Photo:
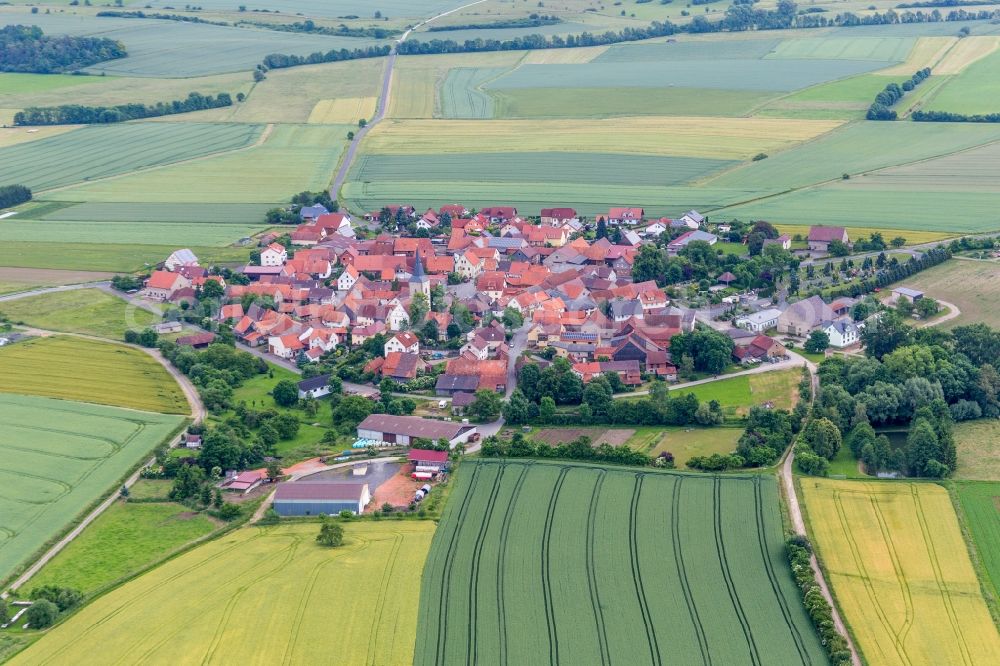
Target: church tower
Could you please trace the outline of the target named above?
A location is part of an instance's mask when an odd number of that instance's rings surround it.
[[[420,250],[416,249],[414,268],[412,274],[409,280],[409,289],[411,296],[419,292],[424,293],[428,300],[428,305],[430,302],[430,284],[429,277],[425,274],[420,255]]]

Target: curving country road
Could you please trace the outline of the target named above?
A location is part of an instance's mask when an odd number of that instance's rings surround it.
[[[413,31],[436,20],[448,15],[486,1],[487,0],[478,0],[441,13],[420,22],[405,31],[393,45],[387,60],[375,114],[367,124],[356,131],[349,145],[333,180],[329,193],[332,200],[336,201],[357,153],[361,141],[371,128],[384,118],[388,105],[391,89],[391,80],[399,45],[406,41]]]

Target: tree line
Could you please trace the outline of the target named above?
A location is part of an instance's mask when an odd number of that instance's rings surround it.
[[[5,186],[0,186],[0,208],[6,208],[16,206],[32,199],[32,192],[28,187],[21,185],[7,185]]]
[[[829,295],[831,299],[846,296],[854,298],[873,292],[877,289],[883,288],[950,259],[953,253],[946,247],[936,247],[922,254],[918,257],[911,256],[909,260],[903,263],[889,261],[883,252],[877,258],[876,263],[880,268],[872,278],[868,278],[831,290]]]
[[[514,433],[509,442],[494,436],[485,439],[480,452],[482,456],[494,458],[540,458],[580,460],[632,466],[653,466],[665,468],[674,468],[673,457],[668,455],[664,456],[652,457],[623,445],[616,447],[604,442],[595,447],[589,437],[581,436],[570,442],[556,445],[530,440],[520,433]]]
[[[107,124],[190,112],[230,106],[234,103],[229,93],[220,93],[214,96],[191,92],[186,99],[169,102],[159,102],[154,105],[147,105],[136,103],[108,107],[102,106],[88,106],[71,104],[52,107],[29,107],[15,114],[14,125]]]
[[[0,71],[27,73],[55,73],[70,72],[88,67],[100,62],[127,57],[127,51],[121,42],[106,38],[70,36],[46,36],[38,26],[8,25],[0,29]]]
[[[973,114],[969,115],[942,111],[929,111],[917,110],[911,116],[912,120],[919,122],[958,122],[981,123],[996,123],[1000,122],[1000,113],[978,114]]]
[[[265,70],[293,67],[303,65],[342,61],[387,56],[391,51],[391,47],[387,45],[381,46],[371,46],[364,48],[331,50],[327,52],[315,52],[306,56],[301,56],[293,54],[270,54],[265,57],[261,65]]]
[[[833,666],[846,666],[851,663],[851,654],[846,639],[837,631],[832,615],[832,608],[823,595],[811,566],[811,558],[812,548],[807,538],[802,535],[795,535],[786,540],[786,553],[795,582],[801,593],[806,610],[817,632]]]
[[[400,35],[400,30],[375,27],[363,28],[351,28],[344,24],[334,27],[321,26],[310,20],[288,24],[282,24],[243,20],[233,22],[209,20],[194,16],[176,14],[153,12],[117,10],[104,10],[97,12],[96,17],[111,17],[129,19],[153,19],[213,25],[238,27],[249,26],[270,30],[284,32],[290,32],[379,39],[384,39]]]
[[[891,107],[904,96],[906,92],[911,91],[931,75],[931,68],[924,68],[914,73],[911,78],[899,85],[894,82],[889,84],[877,94],[866,115],[867,120],[877,120],[881,121],[897,119],[897,113]]]
[[[520,28],[538,27],[562,23],[561,19],[553,15],[541,15],[534,13],[526,17],[513,18],[484,23],[476,23],[455,25],[435,26],[428,28],[428,32],[439,32],[463,30]]]

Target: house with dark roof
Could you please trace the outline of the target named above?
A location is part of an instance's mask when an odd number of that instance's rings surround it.
[[[438,375],[436,382],[435,391],[438,396],[453,396],[459,393],[473,393],[477,390],[479,382],[479,378],[474,376],[447,374]]]
[[[330,374],[323,374],[298,382],[298,394],[300,399],[310,398],[314,399],[330,394],[330,389],[329,382],[330,378]]]

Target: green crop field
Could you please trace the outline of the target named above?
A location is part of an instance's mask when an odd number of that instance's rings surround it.
[[[712,41],[687,39],[680,38],[673,42],[633,43],[613,45],[604,52],[594,58],[592,62],[613,62],[626,63],[673,60],[678,61],[696,61],[709,60],[714,58],[726,60],[754,60],[762,58],[775,49],[782,40],[776,39],[742,39],[738,38]]]
[[[172,203],[82,203],[73,205],[50,204],[59,208],[36,218],[46,220],[80,222],[99,220],[103,223],[112,222],[163,222],[176,223],[189,222],[208,223],[212,225],[240,225],[245,226],[257,223],[262,220],[268,208],[261,204],[241,204],[237,203],[223,204],[204,203],[194,204]],[[18,219],[25,218],[36,219],[35,215],[28,211],[19,215]]]
[[[494,114],[494,99],[482,89],[482,85],[508,70],[505,68],[466,68],[454,68],[449,71],[441,90],[441,98],[442,118],[464,118],[485,119],[492,118]]]
[[[0,76],[0,90],[5,95],[27,95],[57,91],[61,94],[67,94],[67,89],[89,84],[107,82],[107,78],[68,75],[12,73],[2,72]]]
[[[125,300],[96,289],[87,289],[48,293],[0,303],[0,311],[10,320],[48,330],[86,334],[120,340],[127,329],[142,329],[160,320],[149,311],[129,305]]]
[[[177,249],[176,245],[113,244],[88,242],[80,243],[70,243],[33,240],[21,242],[9,241],[0,244],[0,267],[43,268],[86,271],[131,272],[143,269],[162,261]],[[204,264],[218,263],[245,264],[248,256],[247,248],[240,247],[211,247],[189,246]],[[170,240],[164,237],[161,242]]]
[[[262,215],[248,218],[243,224],[214,224],[201,222],[187,223],[131,222],[123,221],[107,222],[96,216],[86,221],[44,221],[15,218],[0,221],[0,234],[9,241],[32,242],[57,241],[68,244],[81,243],[88,244],[104,242],[110,245],[160,245],[168,238],[178,246],[227,246],[241,238],[248,237],[265,229]],[[248,250],[243,249],[244,258],[248,255]]]
[[[991,590],[994,599],[1000,598],[1000,482],[961,482],[955,484],[954,489],[969,529],[985,574],[984,584]]]
[[[647,453],[654,457],[665,451],[674,455],[675,464],[682,469],[690,458],[697,456],[709,456],[716,453],[724,455],[734,452],[738,439],[743,434],[743,429],[735,427],[689,428],[680,427],[659,429],[664,434]]]
[[[1000,51],[995,51],[990,55],[971,64],[957,76],[953,77],[947,84],[940,88],[926,105],[926,109],[965,114],[987,114],[1000,112],[1000,82],[997,75],[998,67],[1000,67]]]
[[[753,91],[671,87],[667,88],[550,88],[490,90],[494,103],[494,115],[499,118],[601,118],[619,116],[744,116],[773,97],[774,93]]]
[[[2,456],[0,502],[0,580],[6,579],[30,556],[56,535],[89,505],[111,489],[118,480],[179,427],[182,417],[141,412],[32,396],[0,395],[0,420],[5,425],[0,432],[0,449]]]
[[[135,171],[244,147],[257,140],[262,130],[261,126],[233,124],[227,125],[192,123],[130,123],[124,124],[86,127],[53,137],[0,149],[0,182],[21,183],[38,191]]]
[[[946,664],[990,665],[1000,662],[1000,635],[990,616],[948,491],[935,484],[820,479],[811,477],[801,482],[812,538],[844,618],[868,664],[927,666]]]
[[[46,585],[75,588],[85,593],[91,593],[166,556],[175,550],[214,531],[218,524],[214,519],[175,503],[136,503],[116,502],[32,578],[27,585],[28,589]]]
[[[468,663],[496,664],[559,663],[821,663],[826,659],[802,605],[785,560],[776,484],[771,478],[719,478],[549,463],[470,461],[462,464],[424,571],[415,664]]]
[[[884,37],[868,38],[832,37],[825,36],[819,37],[781,40],[772,52],[764,58],[776,59],[864,60],[890,62],[901,62],[906,60],[916,41],[914,37]]]
[[[958,422],[954,427],[955,441],[958,453],[958,467],[953,478],[959,479],[987,481],[1000,481],[1000,422],[995,419],[978,419],[980,420]]]
[[[345,545],[332,550],[315,543],[316,523],[262,528],[244,528],[192,550],[94,601],[13,659],[12,664],[37,664],[51,661],[77,663],[99,652],[103,661],[134,660],[138,654],[153,662],[200,663],[264,662],[317,663],[334,659],[345,664],[405,664],[412,663],[418,606],[417,581],[434,533],[434,523],[427,521],[345,523]]]
[[[0,348],[0,392],[23,393],[173,414],[189,414],[190,407],[176,382],[158,362],[142,351],[121,345],[65,336],[34,338]]]
[[[320,190],[328,185],[345,144],[347,127],[333,125],[277,125],[269,134],[263,144],[244,151],[176,164],[150,171],[78,186],[51,193],[47,198],[62,201],[143,203],[147,202],[240,204],[284,202],[295,193],[305,190]],[[170,126],[172,123],[158,123],[157,126]]]

